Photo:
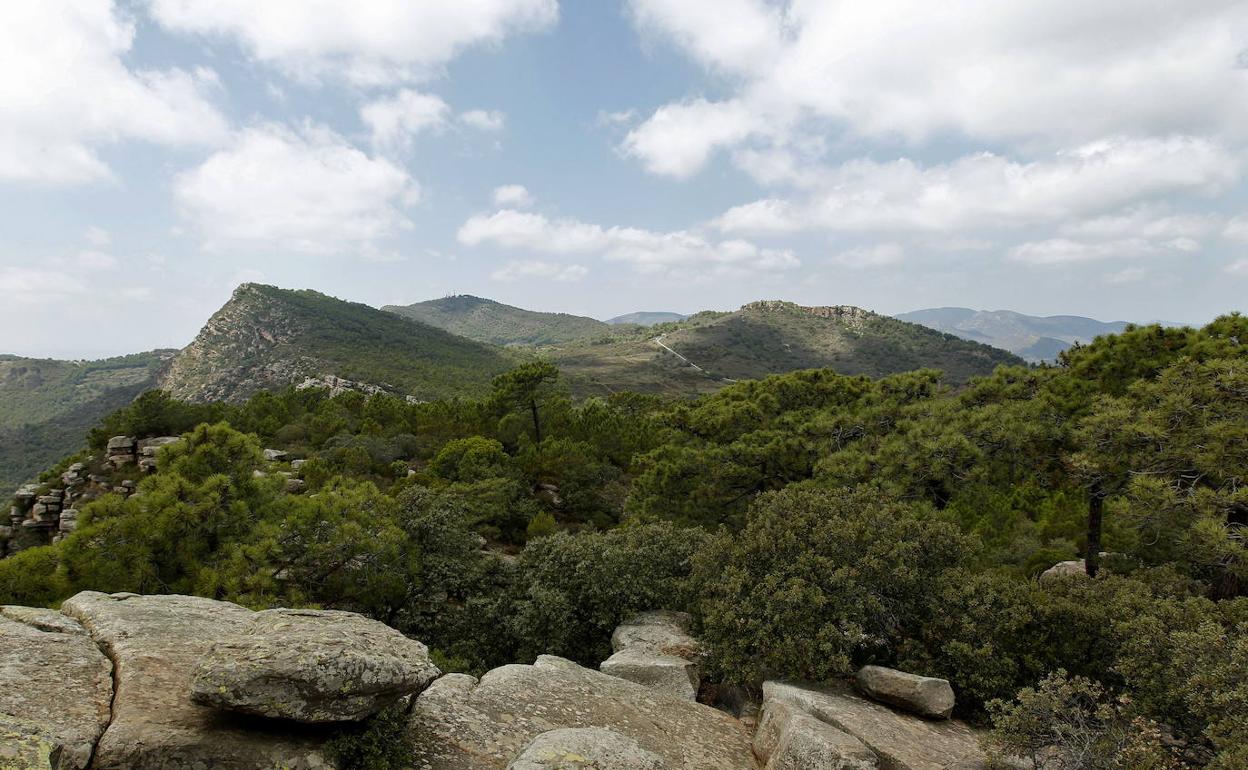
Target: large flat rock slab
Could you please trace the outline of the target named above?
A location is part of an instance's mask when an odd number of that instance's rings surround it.
[[[438,680],[415,700],[409,731],[417,747],[417,766],[429,770],[504,770],[539,734],[566,728],[604,727],[635,742],[641,749],[660,758],[668,770],[756,770],[749,734],[741,723],[722,712],[550,656],[542,656],[532,665],[509,665],[489,671],[480,679],[454,673]]]
[[[823,687],[768,681],[763,685],[764,707],[773,702],[782,703],[796,708],[856,738],[877,754],[881,770],[940,770],[963,763],[983,762],[984,758],[975,732],[958,720],[932,721],[894,711],[886,706],[868,700],[853,693],[848,686]]]
[[[420,692],[442,672],[430,662],[426,646],[381,623],[348,611],[275,609],[255,613],[245,621],[240,635],[218,641],[198,667],[190,695],[196,703],[260,716],[282,718],[311,723],[363,720],[403,698]]]
[[[109,722],[112,693],[112,664],[76,623],[64,617],[52,624],[56,629],[41,628],[53,613],[46,610],[8,607],[0,619],[0,767],[74,769],[87,767],[96,744]],[[13,616],[29,618],[31,623],[14,620]]]
[[[321,750],[328,733],[289,724],[231,715],[190,701],[191,682],[197,666],[217,641],[238,635],[254,613],[234,604],[187,596],[145,596],[83,592],[64,602],[61,612],[79,621],[114,664],[116,688],[112,720],[97,747],[93,770],[207,770],[269,770],[277,766],[289,770],[316,770],[333,767]]]

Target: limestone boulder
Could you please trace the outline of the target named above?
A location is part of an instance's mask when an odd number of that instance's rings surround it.
[[[1040,576],[1040,580],[1045,582],[1070,577],[1087,577],[1085,560],[1075,560],[1059,562],[1046,570]]]
[[[861,741],[877,756],[881,770],[944,770],[964,762],[984,761],[978,734],[958,720],[932,721],[896,711],[857,695],[847,686],[824,687],[769,681],[763,684],[763,710],[783,704],[805,713]]]
[[[944,679],[921,676],[880,666],[863,666],[855,676],[855,684],[859,690],[870,698],[931,719],[946,719],[951,716],[955,703],[955,695],[949,682]]]
[[[510,665],[492,670],[479,679],[457,673],[440,678],[415,700],[409,727],[417,752],[416,766],[429,770],[504,770],[542,733],[569,728],[605,727],[635,742],[641,749],[657,756],[668,770],[756,770],[748,733],[740,722],[713,708],[667,696],[644,686],[598,672],[552,656],[542,656],[532,665]]]
[[[691,659],[697,657],[701,651],[700,644],[690,633],[693,618],[687,613],[664,610],[655,610],[637,614],[618,626],[613,633],[611,641],[613,651],[618,652],[625,649],[643,649],[662,654]]]
[[[420,692],[442,672],[430,662],[426,646],[381,623],[352,612],[278,609],[254,613],[242,623],[238,634],[216,643],[197,667],[191,690],[191,699],[198,704],[260,716],[314,723],[361,720],[378,712],[403,697]]]
[[[659,756],[642,748],[635,740],[605,728],[568,728],[549,731],[539,735],[507,766],[507,770],[666,770],[667,766]]]
[[[665,693],[688,700],[696,700],[700,683],[697,662],[700,656],[700,644],[690,634],[692,619],[687,613],[662,610],[639,613],[618,626],[612,636],[613,655],[599,666],[602,672],[648,686]]]
[[[44,622],[47,611],[6,607],[0,618],[0,767],[75,770],[88,767],[96,744],[109,722],[112,693],[112,665],[81,628],[71,628],[67,618],[63,624]],[[29,624],[14,617],[28,618]]]
[[[169,770],[269,770],[277,766],[291,770],[316,770],[333,767],[323,751],[328,732],[290,724],[244,717],[194,703],[190,698],[191,684],[197,665],[208,655],[215,642],[241,634],[254,613],[231,603],[186,596],[145,596],[81,592],[62,604],[62,612],[80,622],[92,639],[113,662],[115,682],[112,719],[97,746],[93,770],[128,770],[134,768]]]
[[[614,654],[599,666],[603,673],[638,683],[669,695],[687,700],[696,700],[700,680],[696,663],[680,657],[653,652],[643,649],[627,648]]]
[[[772,700],[762,711],[754,739],[753,751],[766,770],[876,770],[878,763],[875,753],[858,739],[786,703]]]
[[[21,623],[41,631],[81,635],[86,637],[86,631],[78,622],[54,610],[11,605],[2,605],[0,609],[0,617]],[[109,667],[111,673],[111,663]]]

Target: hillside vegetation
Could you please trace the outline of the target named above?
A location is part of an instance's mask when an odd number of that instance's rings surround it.
[[[488,389],[489,379],[515,362],[500,350],[360,303],[345,302],[313,291],[293,291],[255,284],[240,285],[229,302],[214,314],[194,341],[177,356],[161,385],[176,397],[198,401],[242,401],[254,393],[312,380],[334,385],[384,391],[420,399],[480,395]]]
[[[130,498],[111,492],[82,507],[77,530],[56,545],[29,548],[0,561],[0,603],[52,604],[80,589],[201,594],[257,607],[314,605],[363,612],[430,643],[448,668],[474,672],[548,652],[591,664],[609,653],[611,629],[633,611],[660,606],[694,612],[708,653],[704,671],[711,681],[755,687],[762,678],[833,680],[869,662],[950,679],[963,717],[993,721],[999,745],[1066,758],[1094,746],[1098,763],[1062,767],[1241,770],[1248,759],[1248,491],[1248,319],[1229,315],[1200,330],[1141,327],[1068,352],[1055,367],[1005,366],[954,391],[931,369],[871,379],[819,368],[741,382],[690,402],[632,394],[575,402],[555,367],[534,361],[498,376],[481,399],[411,403],[391,395],[286,389],[235,405],[183,403],[154,392],[108,418],[92,437],[98,447],[111,435],[184,434],[184,440],[159,451],[156,469]],[[1077,575],[1036,580],[1054,562],[1082,558]],[[288,459],[265,460],[265,447],[287,450]]]
[[[475,340],[501,346],[516,345],[538,346],[562,343],[602,334],[609,329],[606,323],[590,318],[566,314],[531,311],[468,295],[460,295],[403,306],[385,305],[384,310]]]
[[[734,380],[753,379],[801,369],[828,368],[843,374],[862,374],[875,377],[921,368],[940,369],[950,384],[963,384],[972,376],[989,374],[997,365],[1022,363],[1017,357],[997,349],[853,307],[804,307],[788,302],[766,301],[749,304],[734,312],[702,312],[680,322],[660,324],[641,330],[624,328],[611,335],[545,350],[577,387],[589,392],[608,393],[629,390],[667,394],[710,393]]]
[[[0,489],[7,491],[30,479],[81,443],[86,432],[107,414],[125,405],[141,392],[153,387],[161,370],[174,355],[174,351],[156,351],[95,361],[66,361],[0,356]]]

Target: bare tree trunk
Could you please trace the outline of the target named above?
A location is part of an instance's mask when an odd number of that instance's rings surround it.
[[[1098,484],[1091,489],[1089,497],[1089,510],[1088,515],[1085,560],[1085,569],[1088,577],[1095,577],[1099,569],[1103,523],[1104,503],[1104,497]]]
[[[540,445],[542,441],[542,437],[539,418],[539,411],[535,400],[531,400],[530,403],[531,414],[535,430],[535,440],[538,445]]]

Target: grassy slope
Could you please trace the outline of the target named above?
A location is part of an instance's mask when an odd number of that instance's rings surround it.
[[[531,311],[476,297],[462,295],[417,303],[407,306],[387,306],[382,309],[471,339],[496,345],[549,345],[589,338],[606,333],[610,328],[606,323],[590,318],[566,314]]]
[[[103,416],[124,405],[144,390],[153,387],[159,373],[172,355],[172,351],[157,351],[96,361],[66,361],[0,356],[0,489],[12,488],[29,479],[64,456],[84,445],[86,431],[98,423]]]

